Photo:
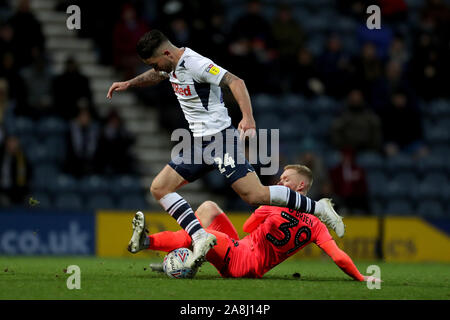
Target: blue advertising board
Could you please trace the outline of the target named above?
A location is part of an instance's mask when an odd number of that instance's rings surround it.
[[[95,214],[92,212],[88,213],[84,212],[39,211],[16,210],[7,212],[6,211],[0,212],[0,255],[95,255]]]

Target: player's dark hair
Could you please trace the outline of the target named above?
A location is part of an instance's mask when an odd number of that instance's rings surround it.
[[[168,41],[168,39],[160,30],[153,29],[142,36],[138,42],[136,48],[137,52],[141,59],[147,59],[153,56],[155,52],[163,43]]]

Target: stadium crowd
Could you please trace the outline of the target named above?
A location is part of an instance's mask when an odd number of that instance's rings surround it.
[[[156,28],[166,33],[176,46],[187,46],[212,58],[215,62],[244,79],[252,98],[258,128],[280,128],[280,170],[286,163],[299,162],[310,166],[316,179],[309,196],[316,199],[325,196],[334,198],[341,214],[400,213],[410,214],[420,211],[414,204],[415,190],[411,190],[414,182],[420,187],[418,192],[431,198],[424,206],[439,215],[447,210],[448,187],[436,191],[436,185],[450,180],[449,168],[446,159],[449,154],[450,92],[446,87],[450,80],[450,7],[445,0],[410,0],[274,1],[182,0],[135,1],[113,0],[108,2],[108,15],[101,1],[59,0],[55,9],[64,11],[69,4],[79,4],[83,13],[82,27],[79,36],[95,39],[101,63],[114,66],[124,80],[142,72],[144,67],[136,55],[135,44],[146,31]],[[45,40],[38,22],[27,5],[28,1],[22,0],[15,10],[6,1],[2,1],[0,36],[0,146],[0,190],[20,190],[24,196],[33,170],[20,146],[25,144],[14,133],[14,117],[23,116],[37,121],[56,116],[68,125],[66,161],[62,167],[77,178],[87,174],[130,173],[127,151],[134,138],[122,130],[120,117],[114,111],[105,119],[99,118],[92,100],[88,78],[81,74],[74,59],[68,57],[64,73],[57,75],[51,74],[45,51]],[[148,105],[158,108],[161,124],[169,130],[187,126],[169,84],[164,83],[155,87],[136,90],[136,94]],[[212,188],[228,196],[227,210],[240,203],[229,188],[213,174],[206,178]],[[381,30],[368,30],[366,7],[375,3],[381,7]],[[240,111],[226,91],[225,97],[235,124],[239,121]],[[9,201],[16,203],[24,200],[10,197]],[[262,177],[263,182],[269,182],[272,177]]]

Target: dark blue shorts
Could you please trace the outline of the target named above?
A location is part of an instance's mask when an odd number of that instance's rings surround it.
[[[251,164],[246,160],[243,146],[239,140],[239,133],[233,125],[214,135],[203,137],[190,137],[191,140],[190,147],[180,151],[168,164],[188,182],[193,182],[216,168],[225,178],[228,184],[230,185],[240,178],[244,177],[250,172],[255,171]]]

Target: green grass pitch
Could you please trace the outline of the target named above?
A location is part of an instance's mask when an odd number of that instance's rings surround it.
[[[382,289],[368,289],[366,284],[354,281],[340,270],[332,261],[314,261],[288,260],[272,270],[261,279],[222,279],[212,266],[206,262],[194,279],[169,279],[165,275],[150,271],[147,259],[133,258],[112,259],[87,257],[11,257],[0,256],[0,299],[53,299],[78,299],[93,300],[97,299],[168,300],[314,300],[342,299],[373,300],[381,299],[394,300],[403,299],[450,300],[450,264],[426,263],[418,264],[408,263],[354,262],[363,274],[369,265],[375,264],[381,267]],[[68,265],[78,265],[81,270],[81,289],[69,290],[65,284],[70,275],[65,272]],[[294,273],[299,273],[301,277],[294,277]]]

